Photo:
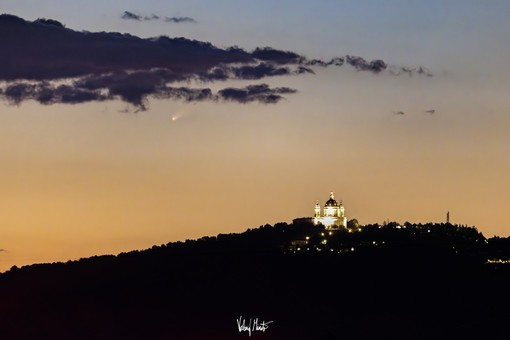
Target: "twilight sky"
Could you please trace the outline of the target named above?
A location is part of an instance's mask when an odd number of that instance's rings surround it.
[[[343,201],[348,219],[357,218],[362,224],[386,221],[442,222],[448,210],[453,223],[474,225],[487,236],[510,236],[506,204],[510,203],[510,101],[508,97],[510,78],[510,4],[506,1],[256,1],[124,1],[118,5],[96,0],[52,1],[0,0],[0,11],[26,20],[3,16],[0,23],[0,271],[14,265],[57,261],[144,248],[173,241],[232,232],[313,214],[315,200],[325,203],[331,190]],[[39,18],[58,20],[31,23]]]

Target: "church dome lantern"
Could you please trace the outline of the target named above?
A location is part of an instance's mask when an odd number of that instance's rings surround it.
[[[337,207],[338,205],[337,201],[334,198],[334,193],[332,192],[330,193],[330,197],[327,202],[326,200],[325,206],[328,207]]]

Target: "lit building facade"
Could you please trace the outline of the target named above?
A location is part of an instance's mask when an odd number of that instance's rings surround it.
[[[339,205],[336,200],[335,201],[333,192],[331,192],[329,200],[325,204],[321,214],[321,205],[317,202],[315,206],[314,212],[314,216],[313,221],[314,225],[320,224],[324,225],[328,229],[337,229],[343,227],[347,227],[347,219],[345,216],[345,210],[343,206],[341,200]]]

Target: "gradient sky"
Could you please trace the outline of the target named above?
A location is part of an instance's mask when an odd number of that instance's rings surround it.
[[[323,204],[332,190],[343,201],[348,219],[356,218],[363,224],[386,221],[444,222],[448,210],[453,223],[475,226],[487,236],[510,236],[507,214],[510,197],[510,85],[510,3],[506,1],[226,1],[124,1],[120,4],[105,4],[103,0],[0,1],[0,10],[31,21],[41,17],[55,19],[76,30],[123,32],[146,38],[163,35],[207,41],[221,48],[236,45],[247,50],[268,46],[310,57],[326,59],[347,54],[385,60],[388,64],[408,67],[425,66],[434,76],[374,74],[349,68],[314,68],[315,74],[273,77],[257,81],[235,80],[209,85],[213,88],[264,83],[298,89],[277,104],[214,102],[187,103],[176,100],[149,99],[149,110],[138,113],[121,101],[44,105],[29,100],[17,105],[0,102],[0,270],[23,264],[58,261],[143,248],[172,241],[231,232],[311,215],[317,199]],[[143,15],[194,18],[197,23],[121,20],[124,10]]]

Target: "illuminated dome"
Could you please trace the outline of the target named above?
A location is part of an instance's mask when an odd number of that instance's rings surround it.
[[[334,195],[332,191],[330,194],[330,198],[327,202],[326,200],[325,206],[328,207],[337,207],[338,205],[337,201],[334,199]]]

